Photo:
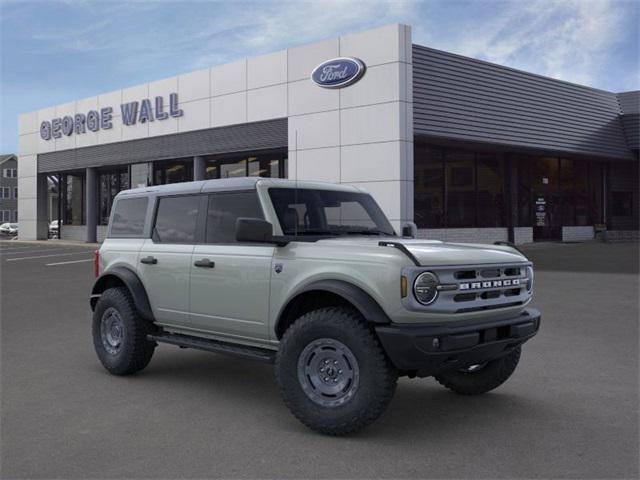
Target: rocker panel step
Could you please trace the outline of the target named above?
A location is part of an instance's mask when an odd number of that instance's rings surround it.
[[[155,335],[147,335],[147,340],[174,345],[186,348],[191,348],[206,351],[231,355],[267,363],[275,363],[276,352],[271,350],[255,347],[233,344],[217,340],[191,336],[182,334],[162,333]]]

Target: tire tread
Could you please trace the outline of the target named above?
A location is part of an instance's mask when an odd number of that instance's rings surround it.
[[[153,324],[145,320],[139,315],[130,292],[124,287],[117,287],[106,290],[99,299],[94,312],[94,344],[103,365],[110,373],[117,375],[129,375],[140,371],[146,367],[152,358],[155,348],[155,342],[147,341],[147,335],[155,330]],[[115,304],[126,325],[128,335],[125,339],[126,344],[122,352],[122,357],[118,359],[117,363],[112,363],[104,360],[99,331],[99,313],[102,309],[100,304],[111,303]]]
[[[347,435],[360,430],[371,424],[384,412],[394,395],[397,383],[398,373],[391,364],[374,334],[358,312],[344,307],[328,307],[309,312],[299,318],[287,329],[280,343],[280,348],[276,361],[276,377],[284,402],[296,418],[311,429],[324,434],[335,436]],[[356,339],[367,351],[367,356],[375,365],[375,369],[381,375],[377,387],[377,395],[367,400],[367,408],[362,408],[354,415],[340,422],[333,422],[329,418],[323,419],[309,413],[306,398],[300,402],[298,398],[286,390],[291,387],[284,377],[283,359],[289,359],[292,350],[298,349],[294,339],[308,328],[314,328],[320,325],[327,327],[335,327],[340,330],[348,329]]]

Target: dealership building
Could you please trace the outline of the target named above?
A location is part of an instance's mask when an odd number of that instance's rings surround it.
[[[417,223],[419,237],[456,241],[490,242],[581,241],[601,237],[610,240],[638,239],[639,215],[640,91],[615,93],[561,81],[413,44],[410,26],[394,24],[189,73],[90,97],[19,116],[19,235],[22,240],[47,238],[49,221],[61,218],[60,237],[93,242],[104,237],[114,196],[122,189],[185,181],[246,176],[278,177],[352,184],[365,189],[374,196],[398,231],[409,222]]]

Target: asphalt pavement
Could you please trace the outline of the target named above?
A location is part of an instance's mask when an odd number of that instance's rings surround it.
[[[26,478],[104,479],[129,478],[638,478],[639,445],[638,412],[639,370],[638,244],[538,244],[524,249],[536,263],[535,306],[544,313],[540,334],[525,345],[520,365],[512,378],[498,390],[480,397],[462,397],[445,390],[432,379],[402,379],[388,411],[372,426],[356,436],[341,438],[324,437],[305,428],[286,409],[275,386],[272,367],[220,355],[159,345],[149,367],[132,377],[112,377],[101,366],[92,349],[88,297],[93,279],[90,247],[49,242],[44,244],[0,241],[1,336],[0,473],[1,479]]]

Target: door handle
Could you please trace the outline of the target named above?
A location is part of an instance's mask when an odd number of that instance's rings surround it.
[[[156,258],[152,256],[148,256],[141,259],[140,262],[144,264],[157,264],[158,262],[157,258]]]
[[[194,262],[194,266],[198,267],[209,268],[214,268],[215,266],[215,262],[205,258],[205,259],[198,260]]]

